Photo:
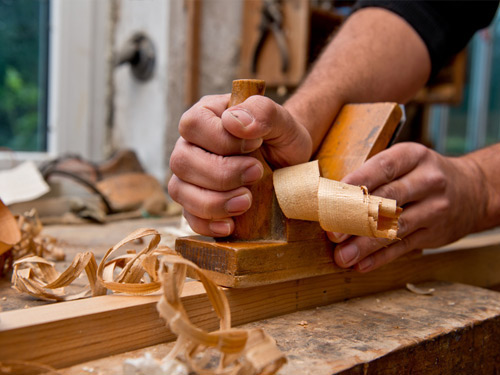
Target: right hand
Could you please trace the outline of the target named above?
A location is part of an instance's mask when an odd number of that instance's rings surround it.
[[[252,96],[242,103],[227,109],[230,95],[214,95],[205,97],[183,114],[179,124],[180,136],[170,157],[170,167],[173,173],[168,185],[168,190],[172,199],[183,206],[185,217],[193,230],[200,234],[215,237],[229,236],[234,230],[233,217],[243,214],[250,208],[252,200],[251,192],[246,186],[257,183],[263,175],[263,166],[257,159],[244,155],[261,147],[265,159],[274,167],[282,167],[307,162],[312,155],[312,141],[309,133],[302,124],[298,123],[284,107],[263,96]]]

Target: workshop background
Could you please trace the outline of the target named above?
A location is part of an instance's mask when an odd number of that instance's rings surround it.
[[[281,102],[293,91],[330,34],[351,10],[352,2],[327,0],[262,1],[258,0],[70,0],[0,0],[0,168],[8,168],[26,159],[42,162],[71,153],[92,162],[102,162],[121,149],[134,149],[142,166],[164,185],[169,176],[169,157],[178,136],[177,125],[181,114],[203,95],[229,92],[232,79],[254,77],[267,79],[269,96]],[[500,140],[500,18],[498,14],[491,27],[478,33],[469,46],[439,77],[439,82],[422,91],[405,109],[409,125],[399,137],[420,141],[446,154],[460,154]],[[135,54],[135,48],[141,48],[141,56]]]

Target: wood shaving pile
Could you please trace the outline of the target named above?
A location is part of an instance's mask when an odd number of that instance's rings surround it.
[[[3,236],[16,239],[9,244],[3,243],[4,238],[0,238],[3,245],[3,251],[0,251],[0,277],[9,273],[12,269],[14,261],[27,256],[36,256],[57,261],[64,260],[65,254],[63,250],[58,246],[55,238],[41,234],[43,227],[41,222],[35,209],[32,210],[22,215],[13,216],[5,205],[0,200],[0,222],[5,226]]]
[[[51,262],[39,256],[28,256],[14,262],[13,287],[22,292],[44,300],[62,301],[106,294],[108,291],[132,294],[147,294],[158,290],[163,286],[163,294],[158,304],[158,311],[167,322],[170,329],[178,338],[172,350],[161,362],[148,358],[124,363],[124,374],[171,374],[175,367],[178,374],[189,373],[204,375],[274,375],[286,361],[284,354],[279,351],[274,340],[261,329],[232,329],[229,304],[223,290],[207,277],[202,269],[166,247],[159,246],[160,235],[155,229],[138,229],[108,250],[98,266],[92,252],[78,253],[71,264],[63,273],[57,272]],[[182,302],[181,296],[188,268],[194,272],[202,283],[213,308],[220,320],[220,329],[214,332],[206,332],[191,323]],[[66,293],[64,287],[69,285],[85,271],[88,279],[88,286],[78,293]],[[116,255],[129,244],[145,237],[152,237],[140,252],[128,251],[121,255]]]
[[[179,361],[187,365],[190,371],[197,374],[210,375],[267,375],[275,374],[286,361],[284,354],[278,349],[274,340],[261,329],[237,329],[231,328],[231,320],[229,304],[223,290],[219,287],[195,264],[179,256],[170,255],[162,258],[161,277],[164,286],[163,293],[157,307],[160,314],[168,323],[170,330],[178,336],[175,346],[164,359],[163,363],[175,363]],[[181,296],[184,283],[188,269],[196,274],[199,279],[203,284],[213,308],[220,320],[220,329],[214,332],[207,332],[198,328],[191,323],[182,303]]]
[[[71,264],[64,272],[60,273],[56,270],[54,264],[39,256],[28,256],[14,262],[14,268],[12,278],[12,286],[19,291],[44,300],[63,301],[71,300],[93,296],[105,295],[108,291],[132,294],[148,294],[159,290],[161,286],[158,274],[159,256],[173,253],[173,250],[166,247],[159,247],[160,235],[156,230],[143,228],[133,232],[107,251],[99,265],[97,263],[93,252],[77,253]],[[112,257],[125,246],[147,236],[152,236],[149,242],[142,250],[137,253],[133,250],[129,250],[123,255]],[[89,284],[77,293],[66,292],[65,287],[69,285],[84,272],[85,271]]]

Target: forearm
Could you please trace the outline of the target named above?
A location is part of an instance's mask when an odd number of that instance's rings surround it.
[[[397,15],[385,10],[376,8],[366,8],[355,13],[348,19],[334,39],[329,44],[297,92],[285,103],[285,107],[308,129],[313,141],[313,152],[317,149],[341,107],[346,103],[384,101],[406,102],[426,83],[431,67],[427,48],[413,28]]]
[[[471,163],[476,170],[476,180],[464,182],[470,184],[475,189],[474,193],[477,198],[477,207],[479,211],[477,220],[473,232],[489,229],[500,225],[500,174],[498,168],[500,164],[500,143],[492,146],[473,152],[462,157],[464,161]]]

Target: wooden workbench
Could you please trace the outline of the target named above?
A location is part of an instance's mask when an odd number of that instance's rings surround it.
[[[437,289],[432,295],[417,295],[403,288],[283,315],[279,312],[267,314],[280,316],[247,324],[242,327],[261,327],[277,340],[279,346],[287,355],[289,363],[279,373],[284,374],[434,374],[470,374],[495,373],[500,370],[500,292],[461,284],[437,283],[425,286]],[[162,228],[176,224],[178,219],[145,219],[101,225],[63,226],[46,227],[45,231],[61,240],[68,255],[65,264],[69,263],[76,252],[91,250],[95,252],[99,261],[105,251],[133,230],[142,227]],[[132,352],[80,364],[61,370],[61,374],[119,374],[123,359],[139,356],[147,350],[159,359],[167,353],[171,345],[167,343]],[[8,281],[2,281],[1,288],[3,298],[0,302],[4,311],[38,305],[44,303],[18,294],[8,288]],[[278,308],[278,305],[269,304],[268,309]],[[355,286],[345,284],[346,290]]]
[[[287,355],[288,362],[278,374],[297,375],[313,374],[318,375],[341,374],[345,375],[394,374],[496,374],[500,369],[500,293],[493,291],[461,284],[443,283],[422,284],[422,288],[435,288],[433,295],[419,295],[403,289],[382,293],[285,315],[244,325],[241,328],[262,328],[276,339],[279,348]],[[120,374],[124,359],[141,357],[147,351],[154,357],[160,359],[167,354],[172,344],[158,345],[128,353],[85,363],[62,370],[63,375],[97,374],[102,375]]]

